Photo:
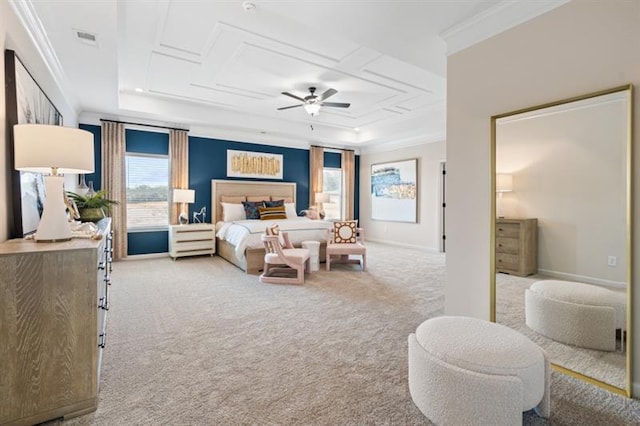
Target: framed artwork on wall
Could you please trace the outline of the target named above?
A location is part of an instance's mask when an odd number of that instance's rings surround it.
[[[12,197],[12,210],[13,218],[10,233],[12,238],[20,238],[36,231],[39,223],[43,208],[45,195],[43,175],[39,173],[21,172],[14,170],[13,126],[17,124],[38,124],[63,125],[63,117],[22,63],[13,50],[5,50],[5,84],[6,88],[5,97],[8,139],[11,173]]]
[[[231,150],[227,150],[227,177],[257,178],[266,179],[283,179],[283,155],[277,154]]]
[[[417,158],[399,161],[375,164],[371,164],[371,218],[374,220],[417,223],[417,195],[418,191],[417,174]]]

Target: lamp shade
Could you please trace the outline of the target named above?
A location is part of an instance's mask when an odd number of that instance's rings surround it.
[[[14,162],[16,170],[44,173],[51,173],[53,168],[58,173],[92,173],[94,169],[94,143],[92,133],[79,129],[51,125],[35,124],[19,124],[14,126]]]
[[[497,177],[496,184],[496,192],[509,192],[513,191],[513,176],[510,174],[497,174],[496,179]]]
[[[315,202],[318,203],[322,203],[329,202],[330,200],[330,195],[326,193],[315,193]]]
[[[195,200],[195,190],[187,189],[173,189],[173,203],[193,203]]]

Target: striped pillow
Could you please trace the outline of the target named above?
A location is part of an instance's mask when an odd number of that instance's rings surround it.
[[[284,206],[277,207],[258,207],[260,218],[260,220],[268,220],[285,219],[287,218]]]

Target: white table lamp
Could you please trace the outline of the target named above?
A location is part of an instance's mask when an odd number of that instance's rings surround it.
[[[32,124],[19,124],[14,126],[14,166],[16,170],[43,173],[47,173],[44,179],[46,196],[40,221],[34,237],[37,242],[49,242],[66,241],[71,239],[71,231],[66,213],[66,206],[64,198],[63,173],[92,173],[94,169],[94,143],[92,133],[79,129],[52,125]]]
[[[504,216],[502,210],[502,199],[505,192],[513,192],[513,176],[510,174],[497,174],[496,179],[496,191],[498,195],[497,218],[503,218]]]
[[[181,203],[180,207],[179,224],[188,224],[188,215],[184,211],[184,204],[186,203],[190,204],[195,202],[195,190],[187,189],[173,189],[173,203]]]

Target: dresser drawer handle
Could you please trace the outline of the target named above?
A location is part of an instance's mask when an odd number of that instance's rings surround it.
[[[498,247],[502,247],[502,244],[500,243],[499,242]]]

